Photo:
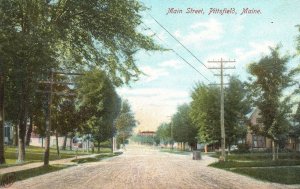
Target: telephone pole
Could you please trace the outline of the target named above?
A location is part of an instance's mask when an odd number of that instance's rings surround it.
[[[52,98],[53,84],[54,74],[52,69],[50,72],[50,91],[51,92],[47,93],[48,97],[48,103],[47,108],[48,106],[46,113],[46,141],[45,145],[44,160],[44,166],[48,166],[49,165],[50,147],[50,142],[51,124],[51,112]]]
[[[217,63],[221,65],[217,67],[208,68],[211,69],[218,69],[220,70],[220,74],[215,74],[216,76],[220,76],[221,80],[220,84],[220,113],[221,111],[220,115],[221,133],[221,155],[219,159],[221,161],[225,161],[226,156],[225,151],[225,135],[224,116],[224,77],[229,75],[224,74],[224,69],[235,69],[235,67],[224,67],[224,63],[234,63],[237,61],[233,60],[223,60],[222,58],[219,60],[208,61],[208,63]]]
[[[54,75],[71,75],[75,76],[79,75],[83,75],[84,74],[76,73],[56,72],[52,70],[50,72],[50,76],[49,80],[45,81],[39,81],[40,84],[49,84],[49,91],[40,90],[36,90],[36,92],[40,93],[44,93],[47,94],[48,98],[46,116],[46,139],[44,157],[44,166],[48,166],[49,165],[50,147],[51,126],[51,112],[52,98],[55,93],[55,95],[64,96],[76,96],[76,94],[67,92],[56,92],[53,90],[53,86],[54,84],[65,85],[71,85],[75,83],[71,82],[60,82],[54,81]],[[57,144],[57,149],[59,149],[58,146]]]

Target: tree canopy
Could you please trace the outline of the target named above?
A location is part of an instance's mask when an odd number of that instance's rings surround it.
[[[131,109],[130,105],[127,100],[124,100],[122,103],[121,109],[120,113],[115,122],[115,124],[117,131],[117,140],[119,144],[123,144],[124,145],[127,139],[132,136],[134,126],[135,128],[136,126],[136,121],[134,115],[134,114]]]
[[[19,161],[24,161],[25,157],[25,136],[27,120],[34,110],[33,105],[37,98],[36,90],[39,86],[39,81],[48,79],[50,70],[63,71],[74,71],[98,69],[105,73],[114,86],[120,86],[131,82],[138,79],[141,72],[136,64],[135,56],[138,51],[143,50],[148,51],[161,50],[161,47],[155,44],[151,36],[144,35],[139,28],[141,22],[141,12],[146,9],[139,1],[125,0],[121,1],[115,0],[91,0],[87,1],[67,0],[48,0],[44,1],[26,0],[0,0],[0,43],[1,71],[3,71],[5,86],[5,94],[4,103],[7,120],[18,126],[19,148]],[[32,117],[37,120],[36,116]]]
[[[221,137],[220,120],[220,89],[215,86],[209,86],[202,84],[198,84],[192,93],[192,98],[190,114],[191,118],[193,122],[198,128],[198,135],[199,141],[203,143],[210,144],[215,143],[220,144]],[[229,81],[229,86],[225,88],[224,93],[224,105],[225,111],[224,120],[226,137],[225,138],[228,145],[236,144],[238,140],[244,138],[246,134],[245,121],[246,121],[245,116],[250,110],[250,103],[246,96],[247,96],[247,92],[244,85],[238,78],[233,76]]]
[[[162,143],[166,145],[167,144],[171,142],[171,123],[161,123],[157,129],[156,132],[156,138],[158,138],[160,143]]]
[[[270,55],[264,56],[257,62],[252,63],[249,67],[249,73],[255,78],[251,82],[254,93],[254,103],[260,111],[261,118],[263,125],[263,134],[278,143],[278,142],[282,136],[287,133],[289,126],[289,121],[287,120],[287,116],[291,109],[289,105],[289,98],[284,98],[283,94],[284,90],[290,85],[292,81],[287,68],[287,64],[290,58],[288,55],[281,56],[279,52],[279,46],[274,49],[270,48],[271,52]],[[275,159],[275,148],[273,144],[273,159]]]
[[[120,101],[114,86],[108,77],[105,72],[95,69],[84,73],[85,75],[77,78],[76,84],[77,83],[76,87],[78,92],[78,108],[82,110],[83,114],[84,124],[82,127],[83,132],[88,134],[92,134],[94,140],[98,142],[99,146],[101,142],[106,141],[114,135],[114,121],[117,117],[120,111]]]
[[[173,115],[171,122],[172,126],[173,126],[172,131],[173,129],[173,137],[175,141],[180,142],[184,142],[190,143],[188,144],[194,147],[197,141],[196,139],[197,135],[197,128],[195,124],[192,121],[190,117],[190,106],[187,104],[183,104],[177,108],[177,113]]]

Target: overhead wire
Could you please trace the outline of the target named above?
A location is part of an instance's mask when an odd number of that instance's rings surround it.
[[[192,68],[203,77],[208,81],[211,81],[205,76],[197,69],[190,63],[184,58],[176,51],[174,49],[170,48],[170,50],[180,58],[187,64]],[[170,46],[168,45],[158,36],[156,32],[155,32],[143,22],[142,22],[145,27],[147,27],[144,29],[148,29],[147,28],[151,30],[153,32],[154,36],[155,36],[163,43],[168,47]]]
[[[208,67],[198,58],[193,54],[195,53],[193,53],[182,43],[170,32],[159,22],[148,12],[148,15],[162,28],[176,41],[185,49],[201,64],[206,68],[208,69]]]

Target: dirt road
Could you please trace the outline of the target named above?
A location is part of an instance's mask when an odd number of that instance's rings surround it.
[[[129,146],[123,155],[109,159],[105,161],[85,164],[40,176],[32,178],[19,182],[14,183],[10,188],[17,188],[21,189],[28,188],[43,188],[63,189],[67,188],[94,189],[108,189],[112,188],[117,189],[168,189],[175,189],[179,188],[186,189],[192,188],[203,189],[235,188],[240,189],[247,189],[256,188],[254,189],[267,188],[273,189],[282,188],[300,188],[300,186],[291,186],[275,184],[260,181],[229,172],[206,166],[216,160],[205,155],[201,161],[192,160],[191,156],[173,154],[160,152],[156,149],[149,147]]]

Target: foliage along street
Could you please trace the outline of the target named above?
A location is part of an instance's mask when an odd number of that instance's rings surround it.
[[[294,0],[283,6],[283,0],[277,0],[273,3],[257,2],[257,7],[250,7],[246,1],[239,4],[228,2],[223,4],[232,8],[222,7],[216,2],[189,0],[183,6],[180,0],[169,1],[151,0],[91,0],[87,1],[67,0],[0,0],[0,169],[4,170],[0,177],[1,186],[6,186],[6,179],[16,178],[14,187],[90,188],[102,186],[106,188],[239,188],[246,187],[279,188],[298,187],[300,168],[300,85],[299,81],[300,71],[299,59],[300,47],[299,3]],[[57,166],[53,160],[64,162],[73,157],[71,168],[67,165]],[[192,161],[191,152],[194,159],[204,153],[202,160]],[[87,155],[87,158],[77,159],[77,155]],[[272,10],[284,10],[284,14]]]

